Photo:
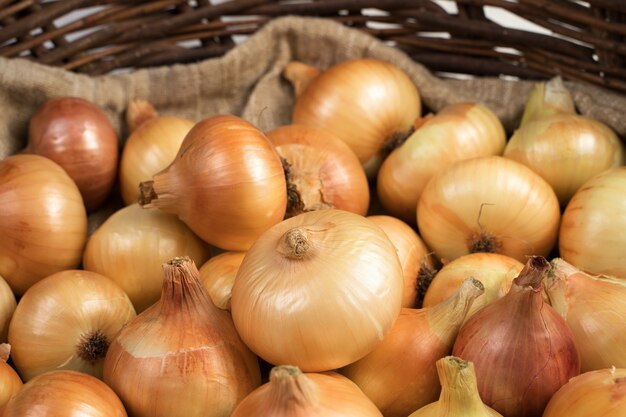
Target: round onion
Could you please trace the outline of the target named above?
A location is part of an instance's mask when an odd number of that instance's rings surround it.
[[[17,304],[15,296],[6,281],[0,276],[0,343],[6,342],[8,333],[9,325],[12,316]]]

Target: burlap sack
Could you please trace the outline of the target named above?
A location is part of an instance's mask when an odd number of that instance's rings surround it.
[[[125,136],[124,113],[129,101],[134,98],[148,99],[162,114],[175,114],[197,120],[219,113],[240,115],[264,130],[289,123],[294,98],[292,88],[280,75],[287,62],[296,59],[323,69],[348,58],[372,57],[390,61],[408,73],[420,90],[426,107],[433,112],[452,102],[471,101],[481,102],[491,108],[501,119],[508,131],[512,132],[519,121],[531,82],[507,81],[494,78],[478,78],[470,80],[444,80],[436,77],[423,67],[395,48],[387,46],[377,39],[329,20],[316,18],[284,17],[274,20],[223,57],[192,64],[137,70],[132,72],[91,77],[37,64],[21,59],[0,59],[0,158],[13,153],[25,146],[29,118],[44,101],[52,97],[68,95],[82,97],[103,107],[123,140]],[[622,137],[626,136],[626,118],[622,116],[626,105],[626,97],[588,85],[566,83],[580,112],[608,124]]]

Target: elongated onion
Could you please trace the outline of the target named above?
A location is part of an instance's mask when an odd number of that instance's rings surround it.
[[[626,368],[626,299],[626,280],[618,279],[605,276],[594,276],[584,273],[562,259],[552,259],[552,274],[546,278],[546,289],[551,304],[557,312],[563,316],[574,335],[581,358],[581,371],[584,372],[612,367]]]
[[[12,316],[17,304],[15,296],[6,281],[0,276],[0,343],[3,343],[7,341],[7,337],[9,325]]]
[[[232,288],[239,268],[245,255],[245,252],[223,252],[213,257],[203,264],[199,269],[200,277],[214,305],[223,310],[230,310]]]
[[[623,417],[626,409],[626,368],[613,368],[587,372],[571,379],[551,398],[542,417],[587,417],[591,416],[598,417]]]
[[[504,254],[524,263],[528,255],[548,255],[555,245],[559,228],[560,214],[559,203],[553,190],[539,175],[520,163],[498,156],[490,156],[457,162],[432,178],[426,186],[418,204],[417,217],[420,234],[426,243],[439,257],[450,261],[468,253],[489,252]]]
[[[185,138],[174,161],[164,170],[154,175],[151,181],[142,182],[140,204],[145,208],[155,207],[165,212],[175,214],[192,230],[205,241],[224,250],[242,251],[247,250],[259,235],[284,218],[287,202],[287,189],[283,167],[278,153],[264,134],[253,125],[236,116],[218,115],[203,120],[196,124]]]
[[[16,295],[21,295],[34,283],[47,276],[62,270],[79,267],[87,235],[87,216],[81,195],[76,185],[62,168],[50,159],[37,155],[20,154],[8,157],[0,162],[0,274],[7,282]]]
[[[364,171],[355,154],[345,143],[333,135],[318,128],[301,125],[286,125],[267,132],[267,136],[275,146],[279,154],[287,164],[288,199],[287,218],[305,211],[328,208],[334,208],[348,211],[363,215],[367,213],[370,198],[368,181]]]
[[[92,417],[127,417],[127,414],[119,398],[104,382],[88,374],[82,372],[66,370],[59,370],[45,373],[34,378],[25,384],[7,403],[3,415],[14,417],[64,417],[69,416]]]
[[[382,164],[378,173],[376,190],[383,206],[391,214],[411,224],[415,224],[417,203],[424,188],[431,177],[457,161],[481,156],[500,155],[504,150],[506,138],[502,124],[495,114],[486,106],[476,103],[454,103],[443,108],[434,116],[428,117],[407,140],[391,152]]]
[[[278,417],[382,417],[381,413],[375,406],[359,389],[356,385],[346,378],[334,372],[320,373],[302,373],[298,368],[293,366],[284,365],[272,368],[269,377],[269,382],[258,388],[244,399],[237,407],[231,417],[263,417],[267,416]]]
[[[3,408],[10,398],[22,388],[23,383],[19,376],[16,372],[13,367],[7,364],[11,348],[9,344],[4,343],[0,345],[0,415],[4,415],[2,413]]]
[[[129,298],[119,286],[109,278],[93,272],[80,270],[70,270],[57,273],[45,278],[30,288],[21,299],[14,314],[9,330],[9,341],[13,348],[12,356],[15,366],[25,382],[36,376],[52,370],[76,370],[101,378],[104,358],[109,345],[122,327],[131,319],[135,317],[135,311]]]
[[[292,364],[307,372],[318,372],[332,370],[355,361],[373,350],[382,340],[398,316],[401,306],[403,283],[402,268],[394,247],[385,233],[371,221],[359,215],[335,209],[327,209],[303,213],[283,221],[262,234],[248,251],[239,269],[232,292],[231,311],[235,325],[244,342],[258,355],[271,364]]]
[[[425,291],[428,287],[435,272],[433,260],[428,249],[419,236],[410,226],[401,220],[391,216],[385,215],[372,215],[367,218],[382,228],[396,248],[403,269],[404,283],[402,307],[411,308],[421,305]]]
[[[209,247],[175,216],[154,209],[146,210],[135,204],[124,207],[111,216],[89,239],[84,254],[84,269],[99,273],[112,279],[127,293],[138,313],[144,310],[159,299],[162,286],[162,263],[181,254],[185,254],[202,265],[210,255]]]
[[[199,279],[199,272],[190,258],[174,258],[163,265],[164,280],[161,299],[126,325],[110,345],[104,364],[104,380],[120,396],[130,415],[137,417],[229,417],[237,404],[248,394],[261,384],[259,365],[257,359],[242,342],[233,325],[229,313],[214,306]]]
[[[77,97],[58,97],[46,101],[30,119],[28,144],[25,151],[49,158],[59,164],[75,182],[83,198],[86,208],[90,211],[100,206],[110,193],[115,182],[118,165],[118,136],[106,115],[96,104]]]
[[[626,200],[623,193],[626,188],[626,166],[605,171],[586,182],[576,193],[572,198],[564,211],[559,234],[559,254],[564,260],[589,273],[608,275],[626,280],[626,234],[622,232],[626,229]]]
[[[345,61],[332,66],[319,74],[298,62],[292,62],[285,69],[284,74],[294,85],[302,82],[305,86],[298,94],[292,116],[292,123],[319,127],[332,133],[348,144],[363,164],[376,155],[386,142],[405,138],[411,133],[413,124],[421,112],[420,96],[416,86],[404,72],[392,64],[380,60],[368,58],[360,58]]]
[[[529,96],[522,122],[507,144],[504,156],[525,164],[541,176],[553,187],[562,206],[565,207],[572,196],[586,181],[605,170],[626,164],[626,148],[614,132],[606,125],[588,117],[576,114],[572,96],[558,76],[546,83],[537,83]]]

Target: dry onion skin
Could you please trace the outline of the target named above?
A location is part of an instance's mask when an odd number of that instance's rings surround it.
[[[81,195],[75,183],[61,167],[50,159],[38,155],[20,154],[5,158],[0,163],[0,240],[0,274],[7,282],[16,295],[20,295],[40,279],[59,271],[76,268],[80,265],[84,246],[87,238],[87,214]]]
[[[465,279],[472,277],[478,280],[484,285],[485,291],[483,295],[475,300],[467,314],[466,319],[494,300],[504,296],[512,284],[513,279],[519,275],[524,265],[517,260],[505,255],[483,252],[464,255],[446,264],[436,273],[427,290],[424,299],[423,306],[428,307],[436,305],[446,299],[458,289]]]
[[[10,321],[17,304],[16,298],[7,282],[0,276],[0,343],[3,343],[7,341],[8,330]]]
[[[223,250],[244,251],[265,231],[284,218],[287,202],[287,189],[282,162],[273,145],[263,133],[247,121],[233,115],[217,115],[198,122],[186,136],[174,161],[167,168],[153,176],[152,180],[141,183],[140,205],[146,208],[157,208],[168,213],[175,214],[195,233],[205,241]]]
[[[537,174],[522,164],[500,156],[490,156],[457,162],[432,178],[426,186],[418,204],[417,219],[420,234],[428,246],[442,259],[450,261],[469,253],[480,252],[501,253],[524,263],[529,255],[547,256],[556,244],[560,219],[560,207],[553,189]]]
[[[259,356],[272,365],[291,364],[298,367],[304,372],[321,372],[335,369],[355,361],[373,350],[382,340],[398,316],[401,306],[403,283],[402,268],[394,246],[382,229],[366,218],[349,212],[333,209],[327,209],[304,213],[281,222],[261,235],[247,253],[239,269],[232,292],[231,311],[235,325],[244,342]]]
[[[482,156],[501,155],[505,147],[506,137],[503,125],[495,114],[487,107],[478,103],[454,103],[443,108],[436,115],[427,116],[419,127],[399,147],[395,148],[383,162],[378,172],[376,189],[381,203],[388,213],[410,224],[415,224],[417,203],[424,188],[431,177],[457,161]]]
[[[221,310],[214,306],[200,280],[198,269],[189,257],[177,257],[163,264],[164,279],[161,299],[126,325],[110,345],[104,364],[104,380],[119,395],[130,415],[137,417],[229,417],[238,403],[262,383],[257,359],[243,343],[236,331],[228,312]]]
[[[369,58],[358,58],[340,62],[319,73],[298,62],[291,62],[285,69],[284,74],[296,87],[296,102],[293,109],[292,123],[319,127],[332,133],[348,144],[363,164],[376,155],[386,143],[406,138],[412,131],[414,123],[421,113],[421,99],[417,88],[407,74],[394,65],[381,60]]]
[[[58,97],[46,101],[30,119],[27,145],[25,152],[36,154],[52,159],[62,167],[77,185],[88,211],[98,208],[109,195],[114,185],[118,167],[118,137],[111,123],[101,108],[89,101],[78,97]]]
[[[272,130],[266,133],[286,165],[286,175],[288,191],[288,204],[286,218],[307,211],[329,208],[344,210],[365,216],[369,207],[370,196],[368,180],[358,159],[349,146],[329,132],[314,127],[301,125],[286,125]]]
[[[268,416],[277,417],[383,417],[376,407],[360,390],[356,385],[346,378],[334,372],[318,373],[302,373],[296,366],[282,365],[271,368],[268,382],[257,389],[246,397],[237,407],[231,417],[264,417]]]
[[[200,278],[208,293],[214,305],[223,310],[230,310],[230,304],[232,289],[239,268],[245,256],[245,252],[223,252],[211,258],[199,268]]]
[[[191,120],[175,116],[162,115],[146,120],[132,132],[126,141],[121,153],[119,172],[120,190],[124,201],[127,205],[137,203],[139,196],[139,184],[143,181],[150,180],[152,176],[164,169],[174,160],[184,138],[196,123]]]
[[[550,400],[544,412],[543,417],[623,417],[626,409],[626,368],[613,368],[587,372],[573,378],[558,391],[554,395]]]
[[[565,207],[573,195],[586,181],[605,170],[617,167],[626,163],[626,148],[618,137],[607,125],[588,117],[577,114],[571,93],[567,90],[559,76],[546,83],[538,83],[530,93],[521,123],[508,142],[504,153],[505,157],[513,159],[524,164],[540,175],[553,187],[561,205]]]
[[[21,299],[13,316],[9,330],[9,342],[12,347],[12,356],[14,364],[23,380],[28,381],[39,375],[52,370],[76,370],[101,378],[104,359],[109,345],[122,327],[135,316],[135,311],[129,298],[119,286],[109,278],[93,272],[81,270],[69,270],[56,273],[42,280],[30,288]]]
[[[201,265],[210,257],[210,248],[182,222],[176,216],[153,209],[143,209],[137,204],[121,208],[104,222],[90,237],[84,252],[84,269],[96,272],[112,279],[127,293],[138,313],[157,301],[161,294],[163,276],[161,266],[163,262],[181,254],[186,254]]]
[[[100,380],[88,374],[82,372],[65,370],[49,371],[32,379],[23,386],[8,402],[4,410],[4,416],[19,417],[66,417],[70,416],[91,417],[127,417],[127,413],[120,400],[110,387]]]
[[[623,195],[626,188],[626,166],[605,171],[586,182],[576,193],[569,202],[563,214],[559,235],[559,253],[562,258],[580,269],[592,274],[612,276],[626,280],[626,259],[624,255],[626,247],[626,234],[622,231],[626,230],[626,200]]]
[[[4,343],[0,345],[0,417],[2,414],[2,409],[12,396],[22,388],[23,384],[22,380],[12,366],[7,363],[11,349],[10,345]]]
[[[387,215],[373,215],[366,217],[379,226],[385,232],[396,248],[403,270],[404,283],[402,307],[411,308],[421,305],[425,290],[429,285],[434,274],[436,273],[433,260],[429,250],[414,229],[400,219]]]

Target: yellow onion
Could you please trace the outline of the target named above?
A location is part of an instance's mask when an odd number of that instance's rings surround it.
[[[9,344],[4,343],[0,345],[0,417],[2,414],[2,409],[12,396],[22,388],[23,383],[16,371],[6,362],[8,361],[11,348]]]
[[[150,180],[154,175],[167,167],[174,160],[184,138],[194,125],[193,121],[181,117],[165,115],[160,116],[156,115],[143,123],[134,130],[127,139],[123,148],[120,160],[119,174],[120,188],[123,200],[127,204],[137,203],[139,196],[139,184],[143,181]]]
[[[538,83],[530,93],[521,123],[508,142],[503,156],[523,163],[544,178],[554,189],[563,208],[577,190],[589,179],[605,170],[626,164],[626,148],[615,133],[606,125],[591,118],[577,114],[571,94],[565,87],[560,77],[556,77],[546,83]]]
[[[434,306],[447,298],[457,290],[465,279],[472,277],[478,280],[483,284],[485,291],[483,295],[475,300],[466,316],[466,320],[479,310],[494,300],[503,297],[512,285],[513,279],[519,275],[524,265],[520,262],[508,256],[492,253],[474,253],[461,256],[443,266],[435,275],[426,292],[423,303],[424,307]]]
[[[368,181],[360,162],[352,150],[342,141],[333,135],[318,128],[301,125],[286,125],[267,132],[267,136],[273,144],[286,165],[286,176],[288,191],[288,202],[286,218],[300,213],[317,209],[334,208],[348,211],[363,215],[367,213],[370,198]]]
[[[605,171],[586,182],[576,193],[570,201],[563,214],[559,235],[559,254],[564,260],[589,273],[608,275],[626,280],[626,234],[622,231],[626,230],[626,200],[623,193],[626,188],[626,166]]]
[[[441,394],[438,401],[427,405],[412,413],[408,417],[455,417],[459,416],[470,417],[502,417],[502,415],[483,403],[479,395],[473,363],[453,356],[448,356],[437,361],[437,371],[441,385]]]
[[[573,378],[558,391],[554,395],[550,400],[542,417],[623,417],[626,409],[626,368],[613,368],[587,372]]]
[[[382,164],[377,177],[377,193],[382,205],[390,214],[411,224],[415,224],[417,203],[424,188],[431,177],[457,161],[476,157],[502,154],[505,146],[506,136],[502,124],[495,114],[487,107],[478,103],[454,103],[443,108],[434,116],[429,116],[406,141],[392,151]]]
[[[127,414],[119,398],[104,382],[88,374],[82,372],[66,370],[49,371],[40,375],[27,382],[7,403],[3,415],[13,417],[64,417],[69,416],[92,417],[127,417]]]
[[[141,183],[140,205],[147,208],[155,207],[165,212],[175,214],[192,230],[205,241],[224,250],[240,251],[247,250],[260,234],[284,218],[287,201],[287,190],[284,172],[280,157],[267,137],[253,125],[238,117],[229,115],[218,115],[203,120],[195,125],[185,138],[174,161],[162,171],[154,175],[152,180]]]
[[[484,403],[507,417],[531,417],[540,416],[552,396],[571,378],[580,373],[580,360],[574,336],[564,320],[550,305],[544,302],[542,281],[551,266],[544,257],[532,256],[527,262],[507,294],[484,307],[466,321],[459,331],[452,351],[453,355],[474,363],[480,396]]]
[[[89,238],[84,254],[84,268],[109,277],[119,285],[128,295],[138,313],[144,310],[160,298],[163,278],[161,266],[163,262],[181,254],[189,256],[201,265],[210,257],[210,248],[175,216],[154,209],[146,210],[134,204],[122,208],[106,220]]]
[[[40,281],[29,289],[20,300],[13,316],[9,330],[9,342],[13,348],[12,356],[14,364],[24,381],[28,381],[36,376],[52,370],[74,370],[88,373],[98,378],[102,378],[102,366],[109,345],[122,327],[131,319],[135,317],[135,311],[129,298],[115,282],[106,277],[96,273],[82,270],[67,270],[52,275]]]
[[[402,268],[394,247],[385,233],[371,221],[359,215],[335,209],[325,209],[301,214],[283,221],[262,234],[246,254],[237,274],[232,291],[231,310],[235,325],[244,342],[259,356],[272,365],[291,364],[306,372],[318,372],[332,370],[355,361],[373,350],[382,340],[398,316],[401,306],[403,283]]]
[[[200,280],[198,271],[190,258],[174,258],[163,265],[164,275],[162,298],[127,324],[109,346],[104,365],[104,380],[120,397],[130,415],[137,417],[229,417],[238,403],[261,383],[260,371],[257,359],[242,342],[236,331],[228,312],[221,310],[214,306]]]
[[[435,272],[433,259],[428,249],[414,229],[401,220],[391,216],[385,215],[372,215],[367,218],[382,228],[396,248],[402,266],[404,281],[402,307],[411,308],[421,305],[426,289],[430,283]]]
[[[319,73],[298,62],[293,62],[287,65],[283,74],[297,87],[296,92],[297,96],[292,115],[292,123],[319,127],[330,132],[348,144],[363,164],[375,156],[385,143],[405,138],[411,133],[413,124],[421,112],[421,99],[417,88],[408,75],[394,65],[381,60],[369,58],[358,58],[340,62]]]
[[[484,289],[479,281],[469,278],[458,291],[445,301],[433,307],[421,309],[411,309],[403,308],[396,322],[380,344],[370,353],[361,359],[341,369],[340,372],[356,383],[381,411],[385,417],[405,417],[413,411],[436,400],[440,392],[440,387],[437,376],[436,361],[450,354],[458,331],[473,301],[483,293]]]
[[[626,368],[626,281],[605,276],[594,276],[584,273],[562,259],[552,259],[552,274],[546,278],[546,290],[552,306],[557,312],[563,316],[574,335],[581,359],[581,371],[584,372],[612,367]]]
[[[46,101],[30,119],[27,145],[25,152],[37,154],[51,159],[64,169],[76,184],[82,196],[86,208],[90,211],[100,206],[110,194],[114,184],[118,166],[118,136],[103,110],[89,101],[76,97],[58,97]]]
[[[151,102],[140,98],[133,98],[128,104],[126,111],[126,122],[129,133],[132,133],[140,127],[144,123],[159,116],[158,112]]]
[[[501,253],[524,263],[528,255],[548,255],[555,245],[559,228],[560,214],[559,203],[551,187],[538,175],[522,164],[499,156],[473,158],[458,162],[433,177],[426,186],[418,203],[417,218],[420,234],[427,245],[441,258],[450,261],[468,253],[481,252]]]
[[[3,343],[7,341],[7,337],[9,325],[12,316],[17,304],[15,296],[6,281],[0,276],[0,343]]]
[[[84,246],[87,238],[87,219],[85,207],[77,186],[63,169],[50,159],[37,155],[20,154],[8,157],[0,162],[0,274],[7,282],[16,295],[21,295],[32,285],[41,279],[56,272],[68,269],[77,268],[80,264]]]
[[[369,399],[361,392],[357,386],[346,378],[334,372],[318,373],[302,373],[297,367],[286,365],[271,368],[268,382],[257,389],[246,397],[237,407],[231,417],[263,417],[267,416],[278,417],[382,417],[381,413]]]
[[[231,295],[236,275],[245,255],[245,252],[223,252],[213,257],[203,264],[199,269],[200,277],[213,303],[219,308],[223,310],[230,310]]]

